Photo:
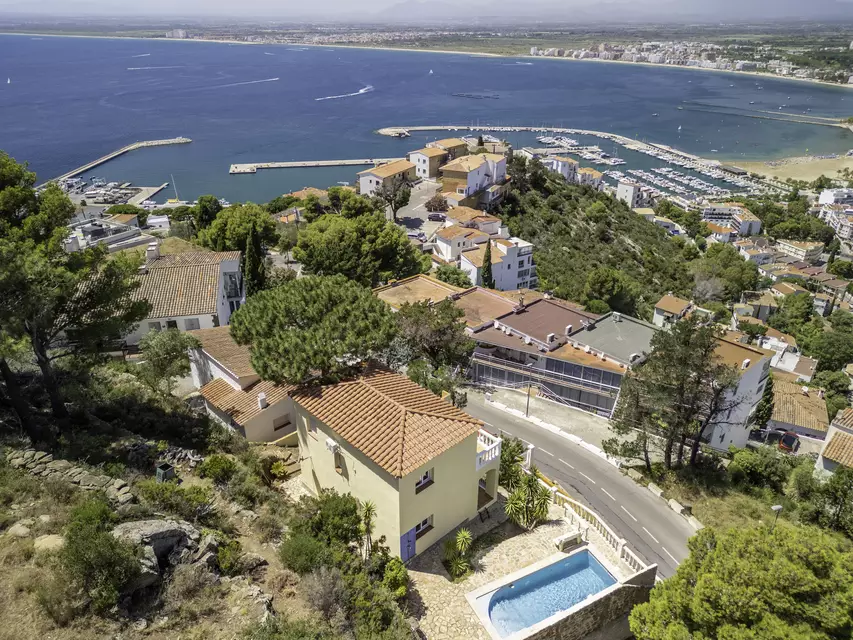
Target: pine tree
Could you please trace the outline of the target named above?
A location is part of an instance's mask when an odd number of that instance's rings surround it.
[[[757,406],[752,418],[753,423],[757,428],[765,429],[772,415],[774,407],[773,376],[769,375],[766,383],[762,397]]]
[[[264,289],[266,277],[266,273],[262,248],[259,234],[257,232],[256,226],[252,224],[246,246],[246,251],[244,263],[244,275],[247,296],[251,296]]]
[[[482,276],[482,286],[486,288],[493,289],[495,284],[492,272],[491,255],[491,241],[488,240],[483,259]]]

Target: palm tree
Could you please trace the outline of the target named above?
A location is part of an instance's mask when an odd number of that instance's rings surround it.
[[[540,522],[547,518],[551,499],[551,491],[539,481],[539,475],[536,466],[530,468],[530,473],[523,476],[517,487],[508,498],[505,507],[505,511],[509,519],[525,529],[531,530]]]
[[[470,530],[461,527],[457,532],[455,537],[445,541],[444,546],[444,557],[450,573],[453,578],[457,578],[467,573],[471,567],[470,559],[468,555],[471,550],[473,542],[473,537]]]
[[[374,527],[374,520],[376,516],[376,505],[371,501],[365,501],[362,506],[362,528],[363,538],[364,560],[368,560],[372,551],[372,534]]]

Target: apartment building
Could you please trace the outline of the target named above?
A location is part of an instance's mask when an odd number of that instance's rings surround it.
[[[702,220],[707,222],[731,227],[738,236],[743,237],[760,234],[761,228],[761,220],[740,203],[729,202],[727,203],[709,203],[701,209]]]
[[[582,185],[590,186],[597,190],[601,189],[603,174],[595,169],[584,167],[577,170],[577,182]]]
[[[434,147],[425,147],[425,148],[410,152],[407,156],[408,161],[415,165],[415,172],[417,177],[423,179],[436,179],[439,175],[439,168],[448,160],[448,152],[440,148]]]
[[[463,156],[449,162],[440,168],[442,192],[452,206],[487,207],[500,201],[505,193],[508,185],[506,169],[506,157],[499,154],[484,153],[482,154]]]
[[[363,195],[368,196],[373,196],[380,189],[384,186],[389,185],[396,179],[402,179],[407,182],[413,182],[417,179],[416,166],[411,162],[407,160],[399,160],[365,170],[358,173],[359,192]]]
[[[830,205],[834,204],[845,205],[853,205],[853,188],[837,188],[823,190],[818,197],[818,203],[821,205]]]
[[[804,262],[813,263],[820,259],[824,249],[824,244],[820,242],[788,240],[778,240],[776,246],[777,250]]]
[[[446,263],[458,265],[460,256],[462,252],[489,241],[490,235],[475,228],[468,228],[455,225],[440,228],[435,234],[433,254]]]
[[[495,289],[503,291],[528,288],[535,289],[539,284],[533,257],[533,244],[515,237],[491,239],[491,263]],[[463,250],[459,257],[459,267],[465,272],[474,285],[482,285],[482,275],[487,246],[485,242],[473,248]]]
[[[760,265],[773,263],[775,254],[774,251],[762,243],[761,245],[745,239],[734,242],[734,246],[738,249],[739,254],[747,261]]]
[[[249,346],[236,344],[231,336],[229,327],[223,326],[187,332],[198,340],[201,346],[189,351],[192,381],[203,400],[208,414],[219,423],[232,429],[251,442],[276,442],[280,444],[296,444],[295,427],[290,419],[291,407],[289,392],[296,387],[262,380],[251,365],[250,350]]]
[[[616,192],[616,198],[627,204],[628,207],[633,209],[649,207],[653,202],[650,189],[636,182],[629,180],[622,180],[618,182]]]
[[[577,182],[577,173],[579,166],[578,161],[566,156],[549,156],[542,159],[542,164],[550,170],[559,173],[568,182]]]
[[[465,141],[459,138],[448,138],[426,143],[426,147],[439,149],[447,153],[447,160],[451,161],[468,154],[469,147]]]
[[[825,439],[815,465],[816,470],[824,475],[830,475],[840,467],[853,468],[853,409],[848,408],[838,413],[832,420],[827,431]]]
[[[374,538],[384,537],[391,553],[406,561],[421,553],[444,536],[494,503],[496,499],[501,445],[501,439],[487,432],[483,424],[400,374],[375,368],[354,379],[327,385],[302,388],[292,392],[293,418],[296,425],[302,461],[301,478],[305,487],[314,494],[326,489],[333,489],[377,505]]]
[[[241,252],[193,252],[161,256],[158,243],[150,243],[146,252],[146,261],[139,273],[140,286],[133,294],[136,299],[146,299],[152,306],[149,316],[124,338],[126,345],[136,345],[148,331],[159,331],[173,328],[183,331],[227,325],[233,312],[237,310],[245,300],[241,267]]]
[[[833,229],[840,240],[849,240],[853,239],[853,204],[848,205],[838,204],[829,204],[823,206],[820,213],[820,217]]]

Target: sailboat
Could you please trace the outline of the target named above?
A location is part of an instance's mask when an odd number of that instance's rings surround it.
[[[429,75],[433,75],[433,70],[431,69],[430,68]]]
[[[681,131],[682,130],[682,126],[680,124],[678,127],[678,131]]]
[[[7,84],[11,84],[11,78],[9,78],[11,77],[7,78]]]
[[[175,198],[167,200],[166,205],[173,207],[188,205],[189,203],[185,201],[181,201],[178,196],[177,187],[176,183],[172,174],[170,175],[175,193]]]

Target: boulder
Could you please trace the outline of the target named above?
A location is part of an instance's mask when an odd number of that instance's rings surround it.
[[[260,568],[268,565],[267,560],[258,554],[249,552],[244,554],[243,555],[240,560],[241,571],[245,573],[251,573]]]
[[[46,464],[53,461],[53,456],[46,452],[36,452],[33,458],[34,461],[39,462]]]
[[[36,538],[34,542],[34,549],[36,553],[47,553],[59,551],[65,545],[65,540],[63,536],[54,534],[49,535],[43,535]]]
[[[23,457],[14,457],[9,460],[10,466],[14,468],[22,468],[25,464]]]
[[[31,532],[30,528],[24,524],[18,522],[13,525],[7,530],[7,534],[14,537],[19,538],[25,538],[30,536]]]
[[[144,546],[139,561],[139,565],[140,571],[135,580],[125,587],[125,591],[129,593],[158,584],[161,578],[159,561],[154,550],[151,546]]]
[[[44,514],[38,516],[38,520],[42,523],[45,524],[50,523],[52,519],[50,515]]]
[[[81,487],[92,489],[100,489],[106,486],[111,480],[108,476],[102,476],[83,473],[77,479]]]
[[[73,465],[66,460],[55,460],[47,463],[47,468],[53,471],[60,472],[65,472],[70,469]]]
[[[212,571],[216,571],[218,568],[218,563],[217,554],[214,552],[207,552],[194,561],[194,563],[202,566]]]
[[[128,543],[145,546],[150,546],[159,560],[165,561],[169,555],[176,547],[192,545],[200,538],[199,532],[188,523],[171,520],[144,520],[123,523],[116,526],[112,532],[115,537]]]

